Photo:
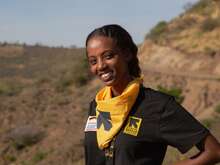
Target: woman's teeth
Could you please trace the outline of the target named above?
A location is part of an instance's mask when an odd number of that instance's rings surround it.
[[[102,79],[106,79],[110,77],[112,74],[111,72],[107,72],[109,73],[102,74],[101,77]]]

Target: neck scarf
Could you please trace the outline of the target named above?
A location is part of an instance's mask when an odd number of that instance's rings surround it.
[[[98,145],[100,149],[103,149],[109,146],[109,143],[117,133],[118,133],[126,119],[133,105],[134,104],[139,92],[140,84],[143,80],[140,78],[136,78],[128,84],[126,88],[124,90],[121,95],[112,98],[111,91],[111,87],[105,87],[97,93],[96,98],[97,105],[96,109],[97,125],[97,139]]]

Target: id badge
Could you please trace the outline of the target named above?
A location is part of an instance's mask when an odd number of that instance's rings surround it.
[[[87,132],[92,131],[96,131],[97,129],[97,120],[96,116],[89,116],[87,120],[85,130],[83,131]]]

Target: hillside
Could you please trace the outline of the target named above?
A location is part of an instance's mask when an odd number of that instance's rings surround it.
[[[39,45],[25,45],[0,43],[0,108],[0,165],[83,165],[83,131],[87,113],[89,101],[93,98],[96,92],[101,86],[100,81],[92,78],[88,70],[85,52],[85,48],[73,48],[51,47]],[[201,0],[197,4],[193,5],[188,4],[184,13],[168,22],[162,21],[157,24],[146,36],[145,41],[139,46],[139,56],[145,85],[173,95],[196,117],[216,135],[220,139],[219,129],[220,123],[220,41],[220,2],[216,0]],[[174,161],[184,158],[187,155],[181,155],[171,148],[168,153],[164,164],[169,164]]]
[[[7,165],[15,163],[19,165],[42,164],[72,164],[79,160],[83,157],[82,145],[83,137],[83,124],[87,111],[87,105],[93,95],[89,96],[87,93],[94,93],[95,84],[90,88],[83,86],[91,79],[87,69],[86,57],[83,49],[52,48],[38,45],[33,46],[23,45],[5,44],[0,46],[0,100],[1,98],[0,107],[0,165]],[[85,88],[89,92],[84,94]]]
[[[219,1],[205,0],[201,0],[196,4],[187,8],[186,12],[175,18],[169,22],[160,21],[146,36],[146,39],[140,47],[139,52],[139,56],[142,62],[142,66],[146,81],[149,85],[155,88],[162,83],[162,84],[168,88],[177,87],[181,89],[185,97],[183,104],[185,106],[195,115],[199,115],[212,106],[219,104],[220,92],[220,53],[218,44],[220,43],[218,35],[220,35],[220,6]]]
[[[186,12],[180,15],[169,22],[163,21],[159,22],[150,32],[150,33],[146,35],[146,39],[149,39],[156,43],[160,45],[168,46],[172,48],[191,55],[196,54],[205,54],[213,57],[220,53],[219,43],[220,21],[220,2],[217,0],[200,0],[197,4],[193,5],[188,4],[185,7]]]

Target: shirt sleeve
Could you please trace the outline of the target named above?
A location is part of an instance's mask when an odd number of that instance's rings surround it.
[[[209,134],[209,131],[198,121],[188,112],[178,103],[175,101],[174,97],[171,97],[168,101],[164,107],[163,112],[161,113],[159,129],[160,129],[160,135],[162,139],[162,141],[166,142],[167,144],[177,148],[181,153],[185,153],[186,152],[195,145],[196,145],[203,141],[205,137]]]

